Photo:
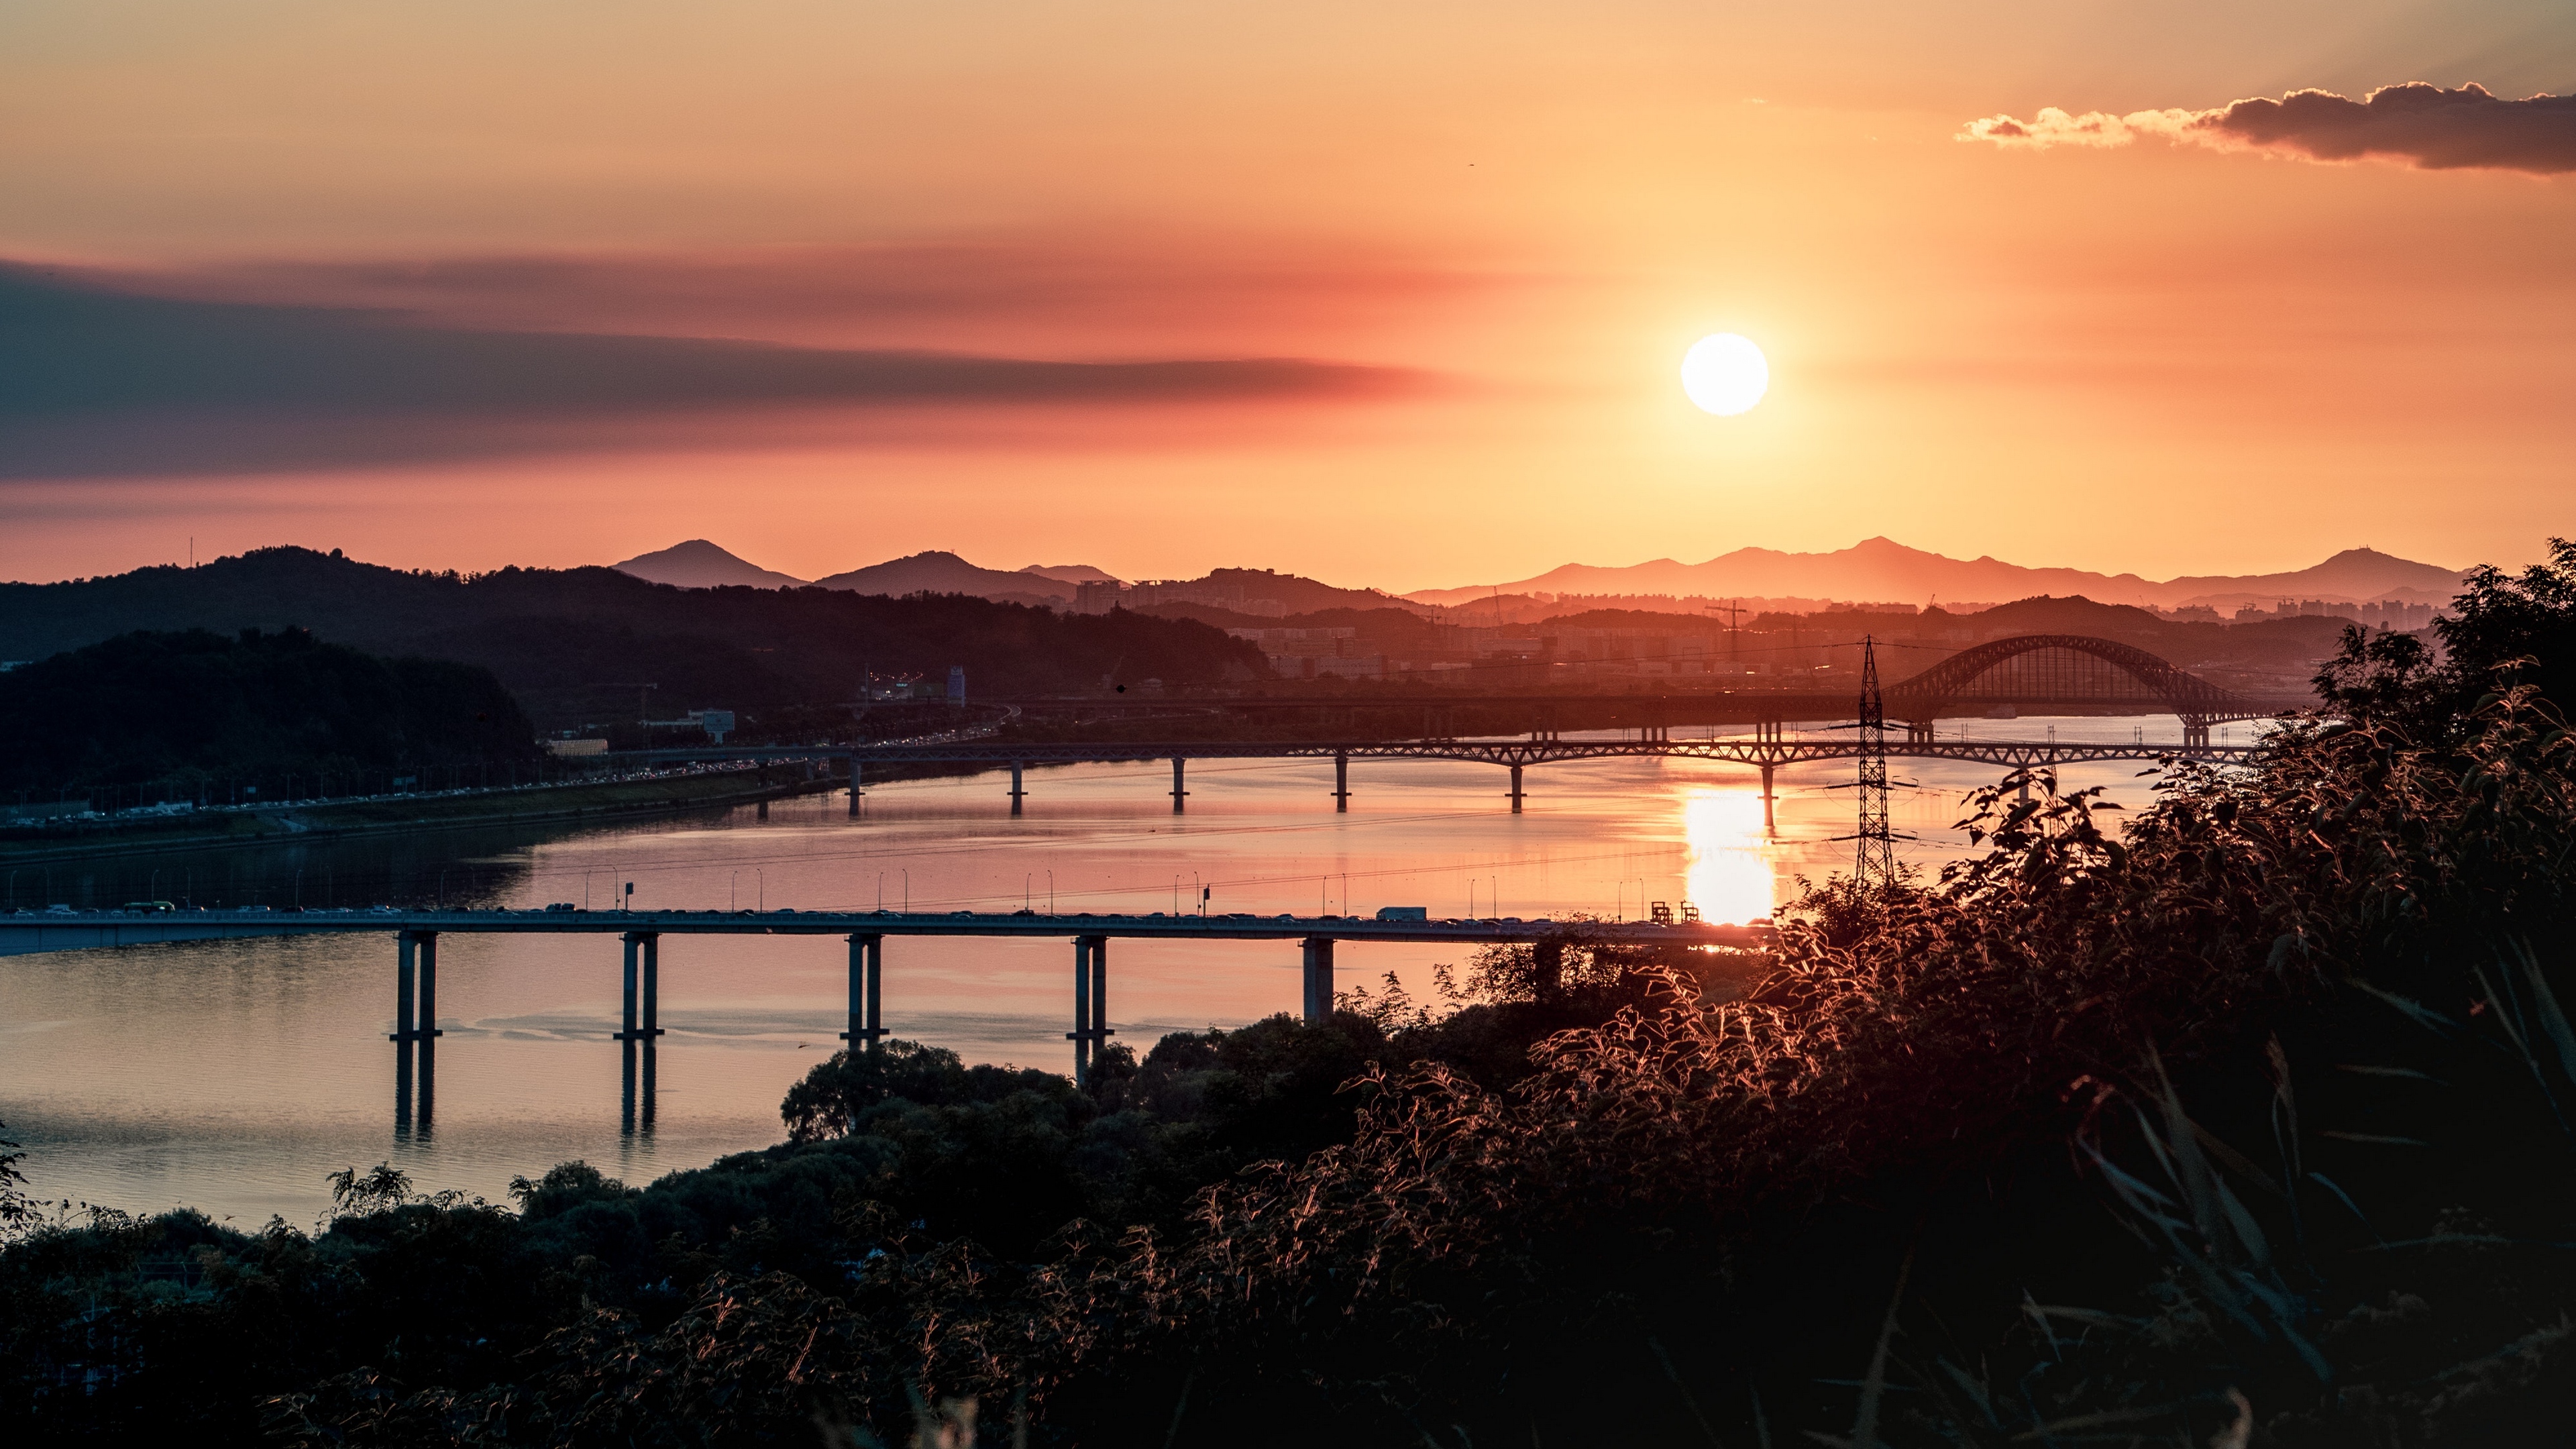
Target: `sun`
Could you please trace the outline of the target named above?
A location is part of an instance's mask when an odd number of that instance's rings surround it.
[[[1691,401],[1705,412],[1720,416],[1738,416],[1756,406],[1768,391],[1769,371],[1765,356],[1757,345],[1739,334],[1723,333],[1704,337],[1689,349],[1681,365],[1682,386]]]

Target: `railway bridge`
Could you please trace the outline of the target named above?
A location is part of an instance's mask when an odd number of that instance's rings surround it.
[[[1860,738],[1792,738],[1773,724],[1749,736],[1675,739],[1668,728],[1641,728],[1633,738],[1603,740],[1562,738],[1279,741],[1081,741],[1019,742],[978,740],[807,747],[716,747],[628,752],[618,758],[640,762],[735,760],[826,765],[845,771],[850,785],[848,813],[856,817],[867,768],[919,765],[968,765],[1009,772],[1009,812],[1021,815],[1028,793],[1026,771],[1035,765],[1170,762],[1172,813],[1186,813],[1188,762],[1193,759],[1331,759],[1336,770],[1331,796],[1339,813],[1349,809],[1351,763],[1381,760],[1436,760],[1486,764],[1507,770],[1509,810],[1520,814],[1527,796],[1525,771],[1533,766],[1588,760],[1641,757],[1690,759],[1753,766],[1761,772],[1766,828],[1774,828],[1776,773],[1781,767],[1860,758],[1871,747]],[[2184,758],[2225,764],[2245,757],[2251,746],[2033,741],[1942,740],[1909,732],[1905,739],[1885,742],[1886,755],[1983,763],[2010,770],[2116,760]]]
[[[1432,731],[1415,738],[1222,740],[1004,739],[989,731],[894,742],[800,747],[687,747],[629,752],[618,758],[643,763],[718,759],[829,762],[850,782],[849,814],[859,814],[860,783],[868,766],[965,765],[1008,770],[1011,813],[1022,813],[1028,767],[1047,764],[1170,761],[1173,813],[1185,812],[1189,759],[1332,759],[1336,810],[1348,811],[1351,762],[1393,759],[1471,761],[1508,770],[1510,809],[1519,814],[1526,798],[1525,771],[1533,765],[1634,756],[1678,757],[1748,765],[1761,770],[1767,828],[1775,815],[1775,776],[1779,767],[1876,755],[1970,761],[2017,769],[2109,760],[2188,758],[2222,763],[2244,757],[2248,748],[2210,742],[2213,724],[2273,717],[2293,702],[2264,700],[2227,690],[2134,645],[2090,636],[2032,633],[1992,640],[1959,652],[1887,688],[1877,700],[1801,691],[1718,691],[1636,696],[1461,696],[1446,703],[1403,697],[1319,700],[1267,697],[1195,702],[1189,707],[1213,714],[1423,706],[1431,718],[1445,709],[1518,707],[1537,723],[1518,738],[1457,737]],[[1992,713],[2023,706],[2097,712],[2172,713],[2184,726],[2181,745],[1939,739],[1935,723],[1963,712]],[[1902,737],[1790,738],[1786,721],[1848,718],[1854,715],[1903,723]],[[1558,709],[1613,708],[1629,722],[1617,738],[1567,737],[1550,722]],[[1750,735],[1675,739],[1677,723],[1750,722]],[[1013,712],[1112,709],[1097,700],[1020,701]]]

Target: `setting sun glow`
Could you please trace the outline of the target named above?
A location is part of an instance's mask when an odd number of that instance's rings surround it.
[[[1680,365],[1683,387],[1692,402],[1706,412],[1720,416],[1735,416],[1748,411],[1760,402],[1769,387],[1769,371],[1766,358],[1758,346],[1743,336],[1726,332],[1705,337],[1691,347]]]
[[[1771,915],[1775,902],[1775,871],[1763,853],[1762,810],[1760,796],[1743,791],[1693,790],[1683,801],[1683,823],[1688,852],[1685,880],[1690,899],[1708,920],[1733,923],[1756,920]]]

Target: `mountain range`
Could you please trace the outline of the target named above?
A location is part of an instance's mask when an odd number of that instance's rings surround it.
[[[1015,572],[981,568],[948,551],[928,551],[811,581],[760,567],[705,539],[695,539],[616,563],[613,569],[653,582],[688,588],[735,586],[771,589],[813,586],[858,593],[898,597],[921,592],[976,595],[997,601],[1060,605],[1071,602],[1076,584],[1111,580],[1115,577],[1089,564],[1032,565]]]
[[[1841,550],[1807,554],[1748,547],[1693,565],[1666,558],[1628,566],[1569,565],[1508,583],[1414,591],[1400,601],[1428,609],[1524,600],[1511,617],[1564,596],[1629,601],[1629,607],[1654,607],[1653,600],[1735,599],[1794,612],[1861,603],[1979,607],[2026,598],[2079,596],[2100,602],[2170,609],[2198,605],[2224,610],[2288,599],[2446,604],[2460,586],[2461,571],[2364,548],[2347,549],[2310,568],[2269,574],[2185,576],[2163,580],[2069,568],[2032,568],[1991,558],[1957,560],[1878,537]],[[1081,582],[1115,580],[1090,564],[1033,565],[1014,571],[981,567],[950,551],[927,551],[809,581],[825,589],[899,597],[915,593],[966,594],[1002,602],[1066,606]],[[770,589],[803,586],[807,581],[753,564],[698,538],[612,566],[646,580],[691,588],[735,585]],[[1291,612],[1330,607],[1384,607],[1400,600],[1370,591],[1340,589],[1290,575],[1220,568],[1197,583],[1220,585],[1247,598],[1279,597]]]
[[[1962,561],[1876,537],[1845,549],[1812,554],[1747,547],[1694,565],[1667,559],[1616,567],[1570,564],[1527,579],[1475,587],[1418,591],[1403,596],[1416,603],[1457,606],[1501,595],[1673,596],[1824,599],[1853,602],[1989,604],[2045,595],[2078,595],[2101,602],[2168,608],[2201,605],[2222,609],[2286,599],[2319,599],[2336,602],[2448,603],[2462,579],[2459,570],[2402,559],[2370,548],[2347,549],[2310,568],[2274,574],[2187,576],[2155,582],[2132,573],[2108,574],[2072,568],[2030,568],[1985,556]]]

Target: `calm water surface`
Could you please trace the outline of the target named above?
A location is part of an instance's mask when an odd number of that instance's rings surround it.
[[[21,903],[191,896],[200,902],[357,905],[392,899],[523,907],[565,900],[604,908],[630,879],[637,909],[748,907],[1172,911],[1208,887],[1213,911],[1369,913],[1384,905],[1425,905],[1433,915],[1642,915],[1644,902],[1691,900],[1715,921],[1760,917],[1810,879],[1849,869],[1853,803],[1848,763],[1781,773],[1778,837],[1763,835],[1757,771],[1683,761],[1625,760],[1533,768],[1526,814],[1509,815],[1500,769],[1432,762],[1354,764],[1351,813],[1333,813],[1329,762],[1194,762],[1187,815],[1169,814],[1167,766],[1094,765],[1031,771],[1026,815],[1008,817],[1004,776],[874,785],[856,822],[837,798],[572,833],[465,833],[20,869],[8,885]],[[435,1130],[397,1137],[393,1109],[393,943],[389,935],[208,943],[0,958],[0,1107],[39,1195],[143,1211],[187,1203],[234,1222],[311,1221],[326,1207],[325,1172],[390,1159],[423,1190],[454,1188],[500,1200],[510,1179],[578,1156],[634,1183],[780,1140],[778,1102],[790,1084],[840,1044],[847,951],[840,938],[665,937],[656,1118],[649,1133],[620,1130],[619,946],[615,936],[499,937],[442,937]],[[894,1031],[981,1060],[1068,1068],[1069,943],[889,938],[883,1008]],[[1110,1022],[1140,1053],[1165,1031],[1239,1024],[1298,1005],[1295,943],[1115,942],[1111,946]],[[1928,868],[1961,853],[1959,797],[1996,774],[1986,767],[1899,760],[1893,809],[1904,857]],[[2174,719],[2027,719],[1944,726],[1944,737],[2176,740]],[[1337,961],[1346,987],[1396,975],[1419,997],[1456,947],[1343,944]],[[2069,770],[2068,785],[2102,784],[2133,807],[2149,798],[2136,763]]]

